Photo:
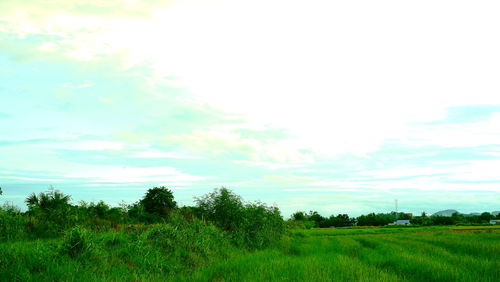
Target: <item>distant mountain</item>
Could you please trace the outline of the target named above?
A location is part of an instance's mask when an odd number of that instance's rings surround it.
[[[436,216],[451,216],[456,212],[461,214],[461,213],[456,210],[452,209],[448,209],[448,210],[439,211],[431,215]],[[463,214],[462,215],[467,217],[472,216],[478,216],[482,214],[477,212],[473,212],[468,214]],[[494,211],[490,213],[495,216],[499,214],[500,214],[500,211]]]
[[[436,216],[447,216],[451,217],[453,213],[458,213],[458,211],[453,209],[447,209],[449,210],[445,210],[437,212],[431,215]]]

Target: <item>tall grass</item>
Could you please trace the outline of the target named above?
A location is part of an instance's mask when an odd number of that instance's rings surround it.
[[[4,240],[9,240],[18,239],[24,237],[25,235],[26,219],[20,216],[21,213],[19,209],[9,204],[4,204],[0,209],[0,242]]]
[[[188,224],[182,221],[168,223],[149,226],[137,225],[129,228],[101,233],[92,232],[82,227],[76,227],[68,230],[63,237],[54,239],[10,241],[0,243],[0,281],[104,281],[151,280],[160,281],[167,280],[180,273],[187,273],[198,267],[205,266],[216,260],[223,260],[236,250],[225,236],[222,231],[212,225],[197,221]]]

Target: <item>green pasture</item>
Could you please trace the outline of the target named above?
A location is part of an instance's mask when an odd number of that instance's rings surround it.
[[[307,230],[301,229],[289,231],[293,234],[305,234],[313,236],[326,236],[349,235],[377,234],[400,233],[426,232],[447,231],[456,231],[454,232],[477,230],[500,230],[500,226],[489,225],[483,226],[449,226],[445,225],[441,226],[401,226],[391,225],[393,226],[373,227],[351,227],[329,228],[315,228]]]
[[[358,228],[318,229],[295,231],[282,244],[279,248],[269,249],[234,257],[195,271],[192,275],[185,277],[180,276],[178,280],[193,281],[500,281],[500,229],[488,227],[426,227],[424,228]]]

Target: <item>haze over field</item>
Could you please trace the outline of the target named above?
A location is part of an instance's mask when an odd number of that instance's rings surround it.
[[[398,1],[361,1],[347,3],[339,1],[189,1],[77,0],[41,1],[1,0],[0,6],[0,185],[4,192],[2,198],[20,206],[28,193],[46,190],[51,185],[78,200],[103,200],[112,204],[137,201],[149,187],[163,185],[171,188],[180,204],[191,204],[194,196],[202,195],[216,187],[226,186],[247,199],[277,204],[286,216],[297,210],[317,210],[324,214],[382,212],[394,210],[394,199],[398,198],[400,210],[417,213],[453,209],[466,213],[498,210],[500,206],[500,49],[500,5],[495,1],[421,1],[409,3]]]

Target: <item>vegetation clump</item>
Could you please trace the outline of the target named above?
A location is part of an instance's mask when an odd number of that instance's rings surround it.
[[[197,211],[201,218],[210,221],[223,230],[229,233],[232,239],[236,244],[245,246],[249,248],[261,248],[266,247],[280,240],[285,230],[284,222],[279,210],[277,207],[270,207],[260,202],[250,203],[244,203],[240,197],[224,187],[222,187],[202,197],[196,199],[197,205]]]
[[[75,257],[83,253],[88,252],[93,248],[93,243],[90,235],[88,231],[83,228],[79,226],[76,226],[67,231],[64,236],[63,240],[60,246],[61,253],[66,254],[72,257]]]

